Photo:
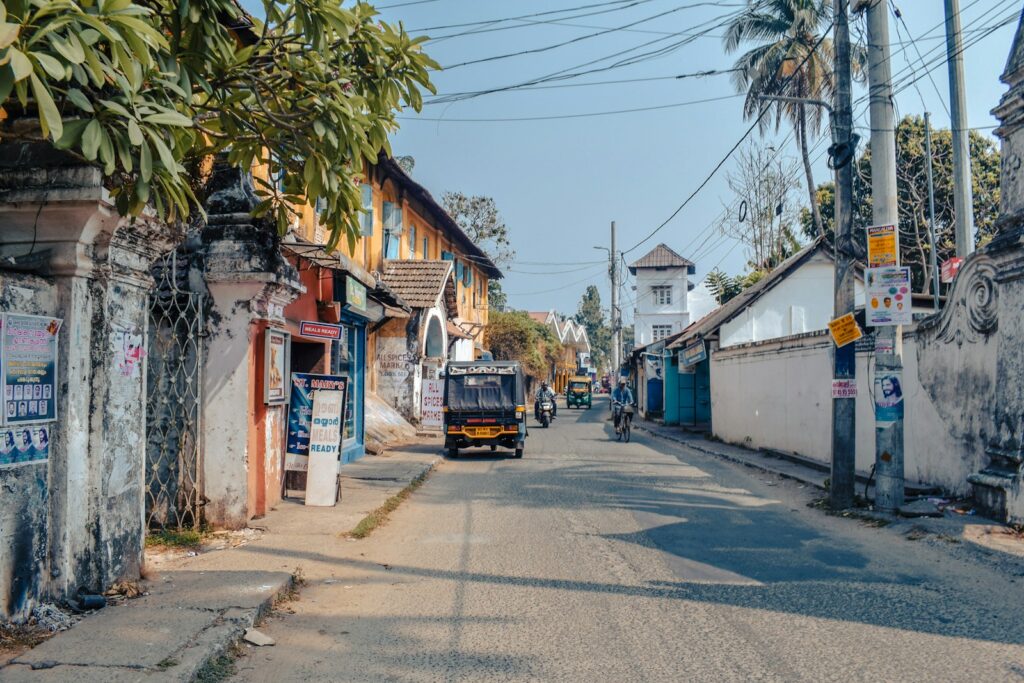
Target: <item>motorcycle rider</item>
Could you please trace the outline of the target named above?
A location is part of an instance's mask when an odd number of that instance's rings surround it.
[[[633,395],[626,383],[625,378],[620,377],[617,386],[612,392],[614,426],[617,434],[618,433],[622,407],[628,405],[633,405],[634,400]]]
[[[555,419],[557,412],[556,393],[551,389],[546,381],[542,381],[541,386],[536,395],[535,404],[535,419],[540,421],[540,403],[546,399],[550,401],[552,405],[552,419]]]

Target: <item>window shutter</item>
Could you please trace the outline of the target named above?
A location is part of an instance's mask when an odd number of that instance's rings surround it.
[[[454,254],[451,252],[446,251],[442,250],[441,252],[441,256],[442,260],[454,260]]]
[[[463,282],[465,286],[470,287],[472,283],[472,269],[468,264],[464,269],[464,277]]]
[[[385,201],[383,204],[383,219],[384,229],[394,235],[399,235],[402,231],[402,207],[398,203]]]
[[[361,184],[362,200],[362,206],[365,212],[361,216],[361,236],[372,236],[374,223],[372,185],[365,183]]]
[[[416,252],[416,229],[415,225],[409,225],[409,258],[411,259],[415,258]]]
[[[424,236],[423,241],[423,246],[422,251],[421,258],[425,259],[429,259],[429,238]]]
[[[457,282],[463,279],[463,265],[461,261],[455,260],[455,278]]]

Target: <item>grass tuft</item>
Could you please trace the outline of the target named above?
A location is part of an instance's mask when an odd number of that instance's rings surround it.
[[[184,530],[166,529],[149,533],[146,537],[146,547],[155,547],[196,548],[201,545],[204,539],[204,532],[197,530],[186,529]]]
[[[385,523],[393,512],[417,489],[426,481],[432,470],[428,470],[415,478],[409,484],[396,494],[387,499],[381,506],[371,512],[365,517],[350,531],[346,535],[351,538],[360,539],[366,538],[377,528]]]

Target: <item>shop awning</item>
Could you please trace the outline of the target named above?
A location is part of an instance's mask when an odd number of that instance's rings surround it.
[[[467,334],[452,321],[448,319],[447,324],[447,331],[449,339],[464,339],[469,340],[474,338]]]
[[[371,290],[377,286],[377,280],[371,273],[350,258],[340,252],[328,253],[323,245],[318,245],[295,236],[290,236],[289,241],[282,241],[280,246],[283,251],[307,260],[323,268],[342,271],[347,273]]]

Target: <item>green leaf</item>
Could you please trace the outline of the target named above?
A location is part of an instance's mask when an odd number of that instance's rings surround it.
[[[141,145],[140,156],[140,173],[142,180],[148,183],[152,176],[152,156],[151,151],[147,143],[144,140]]]
[[[85,61],[85,52],[81,45],[77,40],[71,41],[66,41],[55,35],[50,35],[50,42],[51,46],[66,59],[73,64],[79,64]]]
[[[58,60],[49,54],[38,52],[31,52],[30,54],[42,67],[51,78],[58,81],[65,80],[66,72],[64,65]]]
[[[81,143],[82,152],[86,159],[92,161],[96,159],[98,149],[100,145],[102,129],[101,125],[97,119],[92,119],[86,127],[83,133]]]
[[[64,122],[64,128],[62,136],[56,141],[55,146],[59,149],[66,150],[71,148],[78,144],[81,138],[83,132],[91,119],[75,119]]]
[[[70,88],[67,92],[67,98],[80,109],[92,113],[95,111],[92,105],[82,91],[76,88]]]
[[[33,72],[30,77],[33,94],[38,106],[40,122],[44,135],[49,136],[56,142],[63,134],[63,124],[60,114],[48,89]]]
[[[161,125],[191,127],[193,123],[192,119],[177,112],[171,111],[166,111],[143,117],[143,122]]]
[[[0,49],[6,48],[13,44],[17,39],[21,26],[20,24],[16,24],[4,22],[0,24]]]
[[[32,63],[26,55],[20,51],[14,48],[9,48],[10,65],[13,69],[15,81],[20,81],[26,79],[33,71]]]
[[[133,118],[129,118],[127,128],[129,139],[132,145],[139,146],[143,144],[144,140],[142,132],[137,122]]]

